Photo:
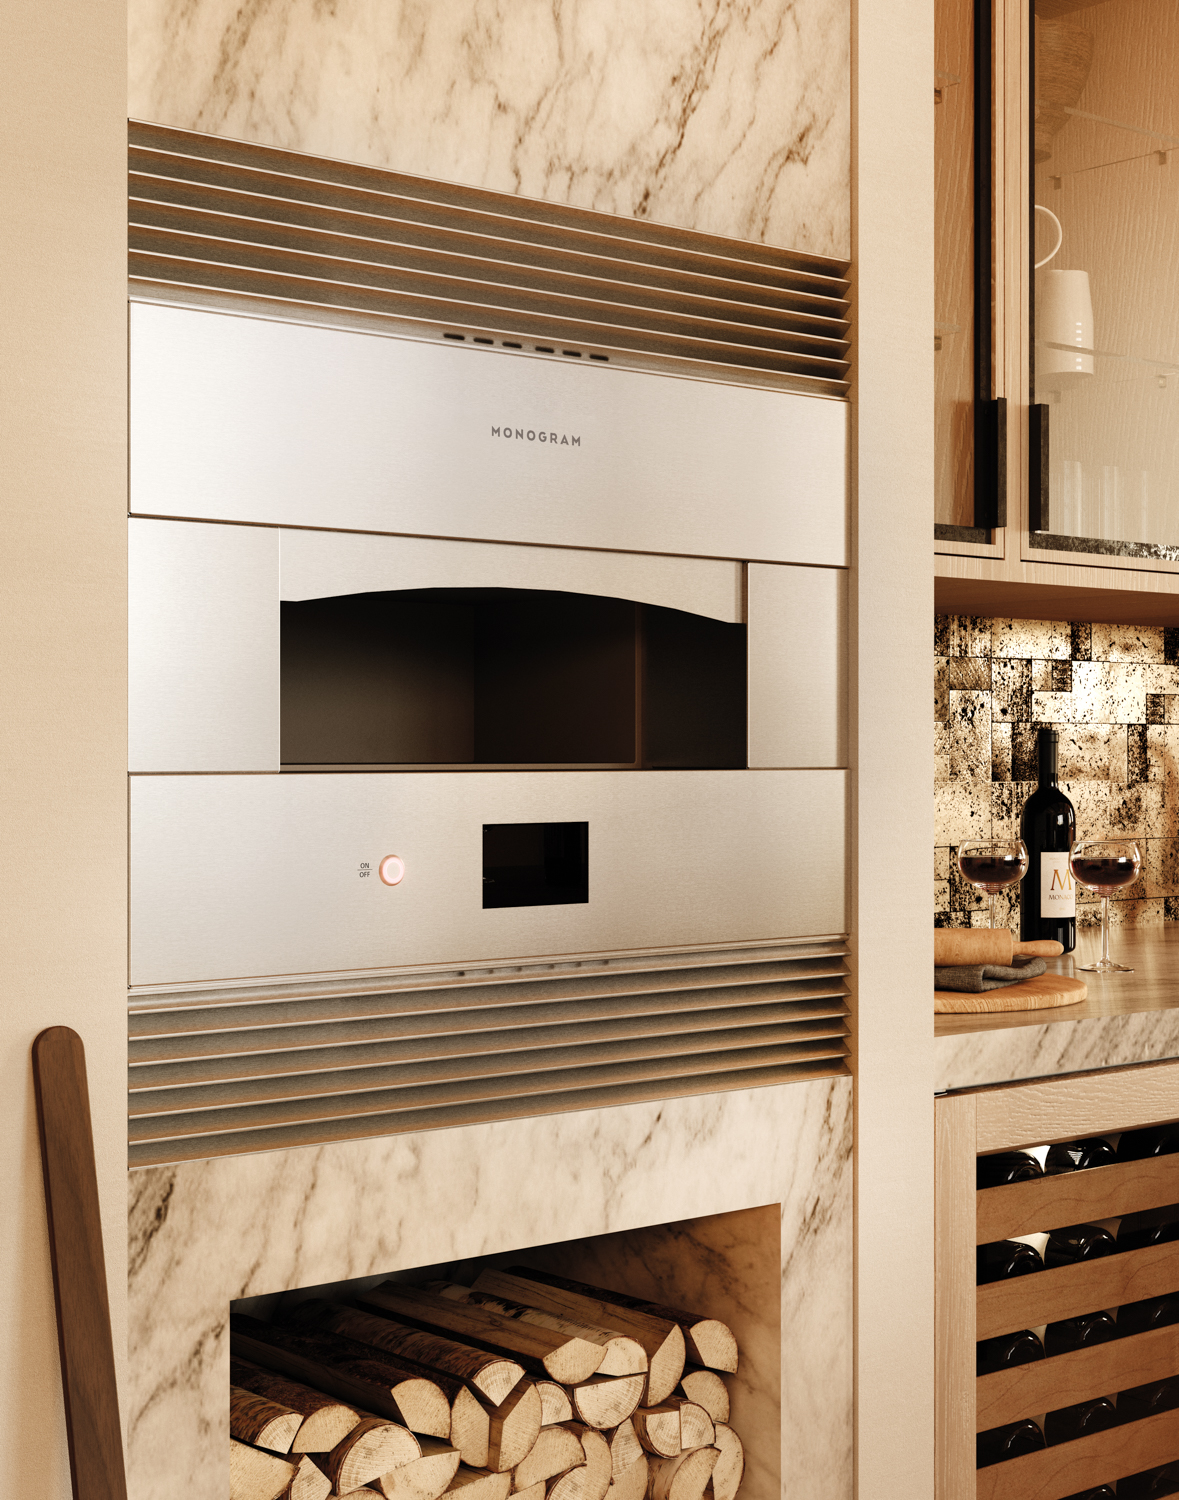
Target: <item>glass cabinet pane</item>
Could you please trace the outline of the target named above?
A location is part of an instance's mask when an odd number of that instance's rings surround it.
[[[976,375],[975,322],[975,17],[973,0],[935,0],[935,114],[935,520],[940,527],[969,528],[975,527],[974,466]]]
[[[1034,273],[1032,544],[1040,547],[1179,560],[1179,154],[1179,5],[1154,0],[1036,0],[1034,22]]]

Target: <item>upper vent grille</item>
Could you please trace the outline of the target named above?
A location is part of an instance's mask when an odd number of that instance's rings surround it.
[[[847,265],[840,262],[653,224],[133,121],[129,146],[129,265],[132,295],[424,338],[464,335],[473,341],[534,354],[624,359],[631,366],[684,369],[828,395],[845,394],[847,367]]]
[[[847,1071],[846,948],[839,940],[406,976],[366,987],[319,984],[213,993],[133,995],[130,1017],[130,1165],[137,1166],[765,1085]]]

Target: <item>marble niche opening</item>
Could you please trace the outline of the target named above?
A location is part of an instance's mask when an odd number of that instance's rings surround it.
[[[744,1473],[740,1487],[741,1500],[776,1500],[781,1494],[781,1203],[466,1258],[248,1297],[231,1302],[227,1311],[280,1328],[325,1332],[324,1318],[340,1319],[339,1311],[328,1314],[322,1302],[381,1318],[364,1295],[390,1283],[421,1287],[433,1282],[473,1286],[481,1272],[526,1267],[722,1322],[732,1330],[740,1355],[736,1371],[720,1373],[730,1406],[724,1423],[738,1434],[744,1449]],[[545,1380],[544,1371],[526,1370],[525,1380]],[[446,1336],[461,1344],[473,1342],[454,1330]],[[249,1357],[265,1363],[255,1339]],[[271,1367],[283,1369],[282,1354],[276,1352]],[[417,1318],[419,1328],[430,1324],[428,1313]],[[386,1321],[399,1315],[386,1307]],[[695,1367],[689,1349],[687,1370]],[[677,1380],[673,1394],[683,1395]],[[639,1407],[649,1402],[645,1390]]]

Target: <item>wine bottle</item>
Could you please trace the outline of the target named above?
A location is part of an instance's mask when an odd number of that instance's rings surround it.
[[[1179,1463],[1172,1463],[1137,1473],[1118,1480],[1117,1489],[1118,1500],[1155,1500],[1159,1497],[1172,1495],[1179,1491]]]
[[[1044,1435],[1047,1446],[1052,1446],[1070,1441],[1112,1428],[1118,1424],[1118,1414],[1114,1403],[1107,1397],[1100,1397],[1048,1412],[1045,1417]]]
[[[1096,1137],[1071,1142],[1054,1144],[1049,1147],[1044,1165],[1045,1175],[1056,1175],[1073,1170],[1086,1170],[1096,1167],[1114,1164],[1117,1160],[1117,1152],[1105,1138]]]
[[[1071,1352],[1113,1340],[1122,1335],[1123,1331],[1108,1311],[1098,1311],[1090,1314],[1049,1323],[1045,1329],[1044,1342],[1046,1354],[1050,1356]]]
[[[1142,1160],[1179,1152],[1179,1121],[1167,1124],[1149,1127],[1123,1133],[1118,1143],[1118,1161]]]
[[[979,1156],[976,1160],[976,1187],[980,1189],[1039,1178],[1044,1175],[1038,1160],[1029,1153],[1021,1151],[1008,1151]]]
[[[1118,1400],[1119,1421],[1126,1422],[1140,1419],[1179,1407],[1179,1378],[1173,1377],[1164,1381],[1128,1389],[1119,1393]]]
[[[1024,1330],[979,1341],[976,1345],[976,1375],[981,1376],[1012,1367],[1044,1359],[1045,1355],[1043,1344],[1033,1330]]]
[[[981,1285],[1011,1277],[1042,1271],[1044,1267],[1042,1257],[1036,1248],[1021,1241],[1006,1240],[978,1246],[976,1254],[977,1284]]]
[[[1051,1269],[1113,1254],[1118,1249],[1114,1236],[1102,1226],[1091,1224],[1081,1224],[1054,1230],[1049,1235],[1043,1253],[1044,1266]]]
[[[1021,819],[1021,834],[1029,853],[1029,866],[1020,888],[1020,939],[1060,941],[1065,952],[1073,951],[1076,941],[1076,906],[1075,893],[1068,855],[1075,837],[1075,814],[1072,804],[1059,788],[1057,780],[1058,737],[1052,729],[1040,729],[1038,744],[1039,776],[1038,788],[1025,802]]]
[[[1126,1337],[1179,1323],[1179,1295],[1172,1294],[1123,1304],[1117,1311],[1116,1337]]]
[[[1140,1249],[1179,1240],[1179,1205],[1170,1205],[1164,1208],[1144,1211],[1127,1215],[1122,1218],[1118,1227],[1117,1248],[1119,1252]]]
[[[1044,1434],[1036,1422],[1029,1418],[1000,1427],[979,1432],[976,1438],[976,1466],[980,1468],[1037,1451],[1045,1447]]]

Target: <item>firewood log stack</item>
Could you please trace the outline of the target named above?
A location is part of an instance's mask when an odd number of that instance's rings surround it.
[[[321,1299],[302,1302],[269,1324],[237,1314],[231,1319],[230,1500],[580,1500],[736,1500],[744,1469],[744,1446],[729,1422],[729,1392],[723,1376],[737,1371],[738,1348],[730,1328],[718,1321],[524,1267],[483,1271],[473,1285],[387,1282],[345,1303]]]

